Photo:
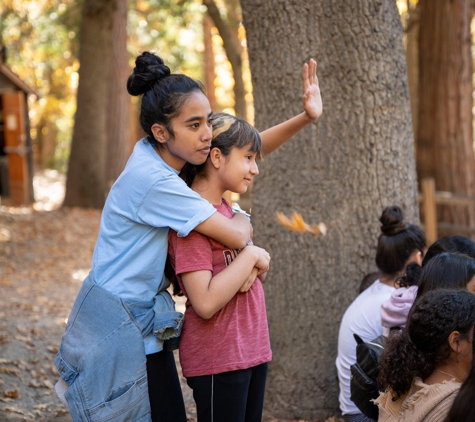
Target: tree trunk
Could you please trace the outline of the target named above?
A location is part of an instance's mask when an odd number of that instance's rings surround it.
[[[105,159],[107,108],[109,104],[109,93],[110,65],[112,54],[112,35],[114,12],[117,7],[117,0],[85,0],[83,5],[80,35],[80,55],[79,83],[77,97],[77,106],[67,178],[65,199],[62,205],[89,208],[101,208],[105,200]]]
[[[419,107],[418,95],[419,95],[418,81],[419,75],[419,57],[418,52],[419,44],[419,12],[420,10],[417,4],[406,13],[407,17],[405,23],[405,40],[409,91],[410,95],[411,111],[413,132],[415,139],[417,136],[417,127]],[[416,156],[417,154],[417,142],[416,144]]]
[[[203,55],[204,63],[204,72],[206,95],[210,103],[211,108],[214,112],[218,112],[215,91],[215,80],[216,76],[215,69],[215,64],[212,40],[212,35],[211,31],[214,24],[208,12],[203,15],[203,29],[204,51]]]
[[[272,347],[274,356],[269,369],[266,409],[277,418],[324,418],[338,413],[338,387],[335,363],[339,325],[344,311],[355,297],[360,279],[374,268],[375,248],[380,231],[379,217],[385,206],[398,204],[405,208],[408,221],[418,222],[417,188],[411,118],[401,20],[394,1],[351,0],[310,2],[306,0],[285,2],[241,0],[254,89],[257,128],[264,129],[302,111],[301,68],[312,56],[318,60],[318,72],[325,110],[318,123],[310,125],[292,140],[263,161],[253,192],[252,215],[255,243],[267,249],[273,258],[265,287]],[[289,216],[294,210],[303,214],[308,223],[324,222],[328,228],[327,237],[297,234],[278,225],[275,216],[278,210]]]
[[[115,181],[123,170],[131,152],[131,144],[130,139],[132,135],[130,121],[130,113],[131,101],[126,89],[126,82],[130,73],[130,69],[128,61],[129,57],[127,50],[127,0],[117,0],[117,6],[113,22],[112,61],[109,84],[109,101],[107,109],[107,137],[106,160],[106,188],[108,192]]]
[[[38,133],[36,141],[37,151],[37,155],[35,158],[35,162],[38,168],[55,168],[56,163],[55,154],[57,144],[56,141],[58,133],[57,126],[43,116],[42,117],[39,126],[41,129]],[[42,131],[46,129],[44,134]]]
[[[443,0],[435,2],[428,0],[420,0],[419,69],[419,118],[417,142],[417,168],[419,181],[425,177],[434,177],[437,190],[475,196],[475,161],[473,148],[472,111],[473,104],[472,69],[470,26],[472,15],[471,0]],[[475,225],[475,211],[466,207],[451,207],[445,206],[438,209],[438,220],[461,225]]]
[[[228,59],[232,66],[234,81],[234,85],[233,89],[235,98],[235,103],[234,107],[236,116],[246,119],[246,113],[245,90],[242,72],[242,61],[240,53],[236,47],[235,40],[231,33],[231,27],[226,24],[221,17],[219,10],[213,0],[203,0],[203,4],[206,5],[208,12],[217,28],[222,39],[224,48]]]

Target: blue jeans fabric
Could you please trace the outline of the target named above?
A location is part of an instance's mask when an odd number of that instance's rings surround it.
[[[105,421],[124,422],[128,421],[145,422],[151,421],[151,414],[147,380],[146,359],[142,330],[123,301],[99,286],[88,278],[84,282],[73,306],[55,363],[60,375],[70,386],[65,393],[72,419],[76,422],[101,422]]]

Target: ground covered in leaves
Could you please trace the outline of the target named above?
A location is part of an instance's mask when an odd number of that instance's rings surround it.
[[[55,422],[71,421],[68,410],[58,399],[54,391],[54,385],[58,377],[54,364],[54,360],[66,320],[83,279],[88,272],[99,225],[101,212],[97,210],[67,209],[58,208],[64,192],[64,177],[56,172],[46,171],[35,175],[35,197],[37,201],[32,207],[16,208],[0,205],[0,421]],[[181,378],[189,421],[196,421],[196,413],[190,389]],[[263,420],[269,422],[280,422],[267,414]]]

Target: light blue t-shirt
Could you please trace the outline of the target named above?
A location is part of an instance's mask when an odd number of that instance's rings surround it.
[[[169,228],[173,228],[180,236],[185,236],[198,225],[211,216],[216,210],[210,203],[186,186],[185,182],[178,176],[179,172],[165,163],[149,143],[142,139],[136,145],[123,172],[112,187],[103,210],[98,238],[94,251],[90,276],[99,285],[127,301],[151,301],[161,290],[168,288],[168,282],[164,277],[164,268],[167,256]],[[154,337],[150,336],[145,339],[146,354],[162,351],[162,343]]]

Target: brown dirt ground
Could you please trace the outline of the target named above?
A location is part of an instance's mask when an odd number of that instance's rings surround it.
[[[46,171],[35,175],[35,196],[37,201],[32,207],[16,208],[0,205],[0,421],[71,422],[68,410],[57,398],[53,388],[58,376],[54,364],[54,359],[67,318],[76,295],[89,268],[100,221],[100,210],[58,209],[64,190],[64,177],[54,172]],[[181,377],[189,421],[196,421],[196,413],[191,391]],[[264,415],[265,422],[286,422],[274,418],[270,415]],[[329,422],[339,420],[333,417]]]

